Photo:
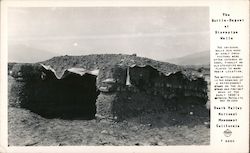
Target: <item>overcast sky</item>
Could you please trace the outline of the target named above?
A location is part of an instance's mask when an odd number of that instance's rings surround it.
[[[128,8],[120,7],[88,7],[66,8],[44,7],[46,8],[9,8],[8,13],[8,30],[9,48],[13,48],[13,46],[19,46],[20,50],[15,47],[14,54],[9,54],[9,59],[15,60],[20,56],[22,51],[21,47],[39,50],[39,52],[50,53],[58,55],[84,55],[98,53],[119,53],[130,54],[137,53],[137,55],[160,60],[179,57],[197,52],[209,51],[209,8],[207,7],[133,7]]]

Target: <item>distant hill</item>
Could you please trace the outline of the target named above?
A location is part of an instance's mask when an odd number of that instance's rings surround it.
[[[30,47],[25,45],[19,44],[12,44],[8,46],[8,61],[10,62],[27,63],[31,63],[43,61],[51,58],[55,56],[59,56],[57,54],[47,51],[42,50],[35,48]]]
[[[208,51],[203,51],[205,52],[200,52],[188,55],[178,58],[171,59],[167,59],[166,62],[175,63],[173,64],[182,65],[209,65],[210,61],[210,52]]]

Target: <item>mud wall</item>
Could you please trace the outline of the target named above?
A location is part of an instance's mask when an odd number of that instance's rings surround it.
[[[173,73],[172,73],[167,76],[162,73],[151,67],[132,67],[134,68],[130,68],[130,73],[131,83],[141,91],[139,92],[145,92],[148,94],[162,97],[164,99],[169,101],[174,100],[176,104],[177,103],[179,102],[183,103],[196,104],[204,105],[207,101],[207,83],[201,78],[191,79],[184,75],[181,71]],[[184,99],[188,97],[197,97],[190,101],[185,101],[182,99]]]
[[[98,109],[97,114],[103,116],[114,117],[122,120],[123,119],[140,115],[146,113],[158,112],[171,111],[178,111],[187,114],[191,111],[196,114],[203,115],[201,111],[194,109],[198,107],[201,110],[205,110],[205,105],[208,99],[207,92],[207,85],[206,81],[202,78],[189,78],[181,72],[172,73],[168,75],[166,75],[150,66],[140,67],[137,66],[129,67],[129,71],[127,71],[128,67],[117,66],[112,68],[112,76],[108,76],[117,82],[113,83],[101,84],[101,86],[109,86],[112,90],[104,91],[105,95],[101,95],[98,97],[97,104]],[[113,95],[112,102],[106,100],[108,93]],[[129,74],[131,85],[126,85],[126,78]],[[105,73],[110,73],[110,71],[105,71]],[[110,110],[108,111],[101,111],[103,110]]]
[[[62,118],[66,119],[77,118],[90,119],[94,118],[96,112],[96,108],[95,103],[99,92],[96,87],[96,76],[88,74],[81,76],[77,74],[72,73],[61,79],[56,78],[54,74],[50,71],[46,70],[38,65],[20,65],[15,68],[16,84],[11,88],[19,87],[18,95],[21,107],[26,108],[44,117],[49,118]]]
[[[179,111],[186,114],[191,110],[198,114],[199,110],[195,110],[196,107],[204,108],[208,99],[207,92],[207,84],[204,78],[191,78],[179,71],[167,74],[165,74],[150,66],[124,65],[107,65],[100,68],[98,75],[93,75],[80,70],[81,75],[67,71],[61,74],[66,74],[59,78],[55,74],[49,67],[44,67],[38,64],[16,64],[13,68],[12,76],[14,77],[17,83],[11,88],[20,90],[14,90],[17,94],[20,102],[20,106],[26,108],[43,116],[49,118],[59,117],[60,118],[74,118],[91,119],[97,116],[106,117],[121,120],[126,118],[140,115],[144,113],[171,111]]]

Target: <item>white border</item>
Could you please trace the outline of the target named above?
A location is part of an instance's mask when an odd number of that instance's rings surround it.
[[[0,73],[1,77],[0,81],[1,89],[0,96],[1,100],[0,107],[1,108],[0,115],[1,119],[0,136],[0,152],[27,152],[25,153],[34,152],[55,152],[53,153],[62,152],[139,152],[190,152],[194,153],[207,152],[247,152],[247,148],[246,144],[238,145],[239,146],[221,145],[216,144],[205,146],[156,146],[152,147],[146,146],[141,147],[137,146],[130,146],[132,147],[124,146],[94,146],[75,146],[47,147],[7,147],[7,141],[8,136],[7,127],[7,72],[7,58],[8,60],[7,51],[7,17],[6,15],[8,7],[92,7],[96,6],[101,7],[123,7],[127,6],[134,7],[165,7],[170,6],[175,7],[198,6],[196,7],[203,6],[213,8],[221,8],[219,7],[228,8],[237,6],[242,7],[244,11],[249,4],[248,0],[215,1],[199,1],[195,0],[191,1],[159,1],[161,0],[153,1],[149,0],[145,1],[91,1],[62,1],[58,0],[54,1],[33,1],[29,0],[17,1],[12,0],[8,1],[1,1],[1,61],[1,69]],[[249,134],[243,132],[239,137],[245,137]],[[211,44],[213,38],[210,36],[211,40],[210,41]],[[211,134],[213,133],[213,129],[211,129]],[[248,80],[244,83],[249,83]],[[249,43],[246,47],[249,47]],[[246,118],[248,122],[248,117],[246,117]],[[249,7],[247,8],[249,12]],[[249,42],[247,38],[247,43]],[[247,71],[247,76],[249,74]],[[248,112],[245,113],[248,115]],[[213,115],[210,116],[213,118]],[[214,140],[210,140],[211,142]]]

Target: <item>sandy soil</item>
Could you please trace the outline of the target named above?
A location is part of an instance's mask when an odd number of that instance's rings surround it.
[[[195,145],[209,145],[209,134],[210,130],[206,125],[202,124],[194,125],[191,121],[189,125],[182,125],[173,118],[170,126],[168,120],[164,119],[164,116],[169,114],[161,114],[155,115],[155,121],[153,122],[147,119],[148,115],[140,118],[134,118],[128,121],[119,122],[119,123],[107,120],[103,120],[99,121],[95,120],[72,120],[50,119],[45,119],[25,109],[9,107],[9,146],[29,146],[33,145],[37,146],[46,145],[44,146],[76,145]]]

